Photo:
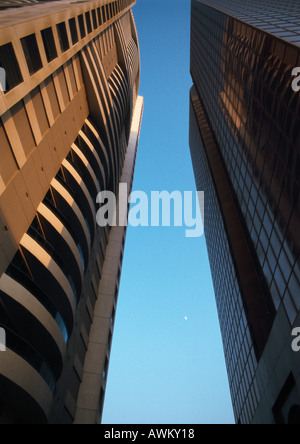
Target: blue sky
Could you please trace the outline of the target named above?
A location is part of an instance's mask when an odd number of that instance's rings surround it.
[[[185,238],[185,228],[129,228],[126,245],[104,411],[103,424],[195,424],[234,423],[216,307],[204,237],[197,239]],[[140,94],[144,96],[145,106],[135,174],[134,189],[149,193],[153,191],[196,191],[188,143],[189,127],[189,90],[192,84],[189,72],[190,20],[190,0],[138,0],[133,10],[140,40],[142,69]]]

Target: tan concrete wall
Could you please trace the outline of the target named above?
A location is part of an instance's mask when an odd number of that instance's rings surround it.
[[[79,155],[98,189],[98,182],[91,167],[75,142],[78,135],[84,138],[83,127],[91,125],[87,119],[93,117],[82,68],[85,61],[83,53],[87,54],[86,65],[91,74],[91,81],[99,82],[96,112],[101,108],[100,116],[110,137],[108,146],[104,146],[102,128],[90,128],[101,146],[105,160],[100,169],[113,184],[113,190],[118,186],[120,168],[127,143],[124,136],[126,114],[132,110],[132,102],[136,97],[128,86],[128,78],[133,81],[125,41],[134,37],[133,18],[128,12],[135,1],[127,0],[117,0],[123,9],[104,24],[82,38],[77,24],[79,43],[72,45],[68,19],[112,3],[107,0],[98,0],[75,5],[64,1],[20,9],[17,15],[10,11],[0,12],[0,46],[11,42],[23,77],[23,82],[5,94],[0,92],[0,134],[1,152],[0,175],[0,277],[4,273],[20,246],[32,254],[57,282],[65,294],[74,316],[74,327],[66,349],[54,320],[40,304],[30,298],[23,287],[19,294],[11,295],[12,286],[4,292],[19,303],[23,299],[23,307],[42,324],[56,342],[64,357],[67,352],[62,375],[58,382],[57,393],[52,411],[52,421],[62,420],[65,410],[71,418],[75,418],[78,380],[82,381],[87,390],[82,392],[80,401],[84,408],[98,410],[99,393],[90,392],[95,381],[88,376],[93,373],[99,385],[105,389],[105,383],[99,379],[110,355],[107,342],[112,329],[110,322],[112,311],[116,309],[116,296],[119,284],[121,260],[125,241],[123,228],[110,233],[110,241],[99,290],[99,283],[107,242],[108,230],[100,230],[96,232],[93,245],[90,241],[87,225],[82,212],[74,199],[55,177],[62,164],[68,170],[82,190],[95,221],[96,217],[94,206],[86,184],[66,158],[71,149]],[[81,298],[76,306],[73,290],[68,278],[49,254],[27,232],[37,212],[47,220],[67,244],[79,267],[83,286]],[[89,263],[84,274],[79,251],[68,231],[42,202],[51,185],[72,209],[83,229],[88,247]],[[131,184],[143,105],[139,98],[132,129],[122,180]],[[51,415],[52,397],[48,403],[48,396],[42,386],[40,396],[36,394],[35,373],[26,370],[23,382],[21,375],[11,381],[23,388],[42,407],[48,421]],[[30,75],[20,39],[35,33],[43,67],[36,74]],[[41,31],[51,26],[58,55],[51,63],[47,62]],[[70,47],[64,54],[61,50],[56,24],[65,21]],[[114,79],[117,90],[116,106],[107,80]],[[84,346],[90,351],[83,369]],[[115,21],[124,16],[125,29]],[[92,147],[97,163],[101,162],[96,150]],[[94,319],[93,328],[89,331],[89,319]],[[9,367],[12,361],[7,353],[8,361],[3,364]],[[134,63],[139,67],[139,53]],[[100,302],[95,305],[97,296]]]
[[[113,307],[116,311],[117,301],[116,286],[118,289],[120,276],[120,263],[123,252],[126,231],[124,227],[111,227],[101,279],[98,291],[98,299],[95,306],[93,321],[83,372],[83,377],[78,397],[75,424],[95,424],[100,422],[102,413],[99,408],[101,387],[104,393],[105,391],[107,378],[107,373],[104,379],[102,376],[106,361],[109,361],[110,350],[108,342],[110,331],[112,334],[113,328],[110,320],[113,312]],[[132,125],[131,134],[123,168],[123,173],[120,182],[128,184],[128,197],[131,191],[132,182],[134,171],[143,107],[143,100],[140,96],[136,103]]]

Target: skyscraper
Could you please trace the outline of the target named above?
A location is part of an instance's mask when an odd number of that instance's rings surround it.
[[[101,228],[96,223],[96,198],[99,192],[106,190],[118,193],[119,183],[127,183],[129,192],[132,185],[144,100],[138,96],[140,72],[139,44],[132,12],[133,0],[100,0],[84,2],[61,1],[57,2],[19,1],[1,1],[0,7],[0,66],[6,75],[6,91],[0,94],[0,326],[6,337],[6,351],[0,353],[0,423],[97,423],[101,421],[126,233],[126,227]]]
[[[197,188],[205,191],[205,229],[235,416],[238,423],[300,423],[300,356],[292,349],[293,329],[300,327],[299,213],[300,209],[299,183],[300,171],[300,94],[293,89],[293,68],[300,66],[300,31],[299,26],[300,6],[298,1],[240,0],[192,0],[191,49],[191,72],[194,84],[191,91],[190,110],[190,144]]]

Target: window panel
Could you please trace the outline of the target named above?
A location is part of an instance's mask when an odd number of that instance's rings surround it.
[[[20,69],[15,53],[13,46],[10,42],[8,44],[0,46],[0,68],[4,68],[6,75],[6,92],[14,88],[18,85],[23,82],[23,78]]]
[[[38,71],[43,67],[38,46],[35,34],[32,34],[28,36],[21,39],[21,41],[28,68],[30,74],[32,75]]]
[[[69,26],[71,35],[72,43],[74,46],[79,41],[77,29],[76,22],[75,18],[71,18],[70,20],[69,18]]]
[[[41,31],[44,47],[48,63],[49,62],[50,62],[56,58],[57,56],[57,52],[54,39],[52,28],[48,28]]]
[[[60,22],[62,23],[57,24],[57,30],[59,38],[61,49],[62,52],[64,52],[68,50],[70,46],[69,43],[65,22]]]

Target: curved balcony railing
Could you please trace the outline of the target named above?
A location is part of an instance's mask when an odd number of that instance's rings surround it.
[[[4,328],[6,332],[6,347],[16,353],[26,361],[37,371],[47,384],[52,394],[54,393],[56,386],[56,380],[53,372],[43,357],[26,341],[6,325],[6,322],[2,322],[0,319],[0,327]]]
[[[64,262],[56,252],[54,248],[51,245],[36,229],[31,226],[28,231],[27,234],[37,241],[40,246],[45,249],[45,250],[53,259],[60,268],[61,270],[65,275],[69,282],[75,297],[76,301],[78,301],[78,292],[72,276],[68,268]]]
[[[82,246],[79,240],[77,235],[72,227],[58,207],[56,207],[53,201],[49,196],[49,192],[45,198],[43,202],[47,208],[52,211],[54,215],[58,218],[68,231],[72,237],[79,251],[79,252],[81,259],[84,272],[86,271],[86,263],[88,258],[85,257]]]
[[[78,198],[75,194],[74,191],[66,181],[65,181],[60,172],[56,175],[56,180],[64,187],[74,200],[78,206],[84,218],[88,231],[90,246],[92,245],[93,241],[93,236],[90,223],[85,215],[85,212]]]
[[[43,306],[49,313],[53,318],[57,324],[64,338],[65,343],[67,343],[69,335],[66,325],[59,311],[51,300],[30,277],[13,262],[12,262],[6,272],[6,274],[19,283],[35,297]]]

